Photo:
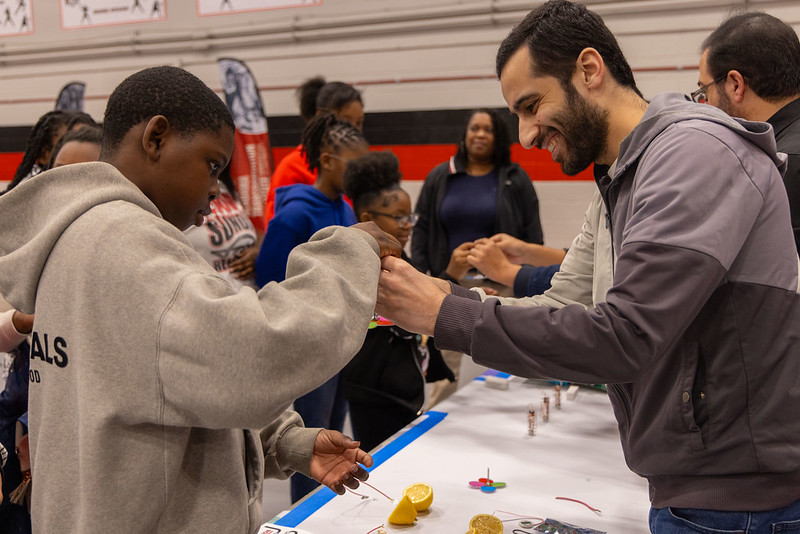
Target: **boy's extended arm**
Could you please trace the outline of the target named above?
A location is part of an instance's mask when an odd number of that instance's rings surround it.
[[[247,289],[234,293],[224,280],[200,270],[184,276],[160,321],[158,368],[163,400],[163,424],[202,426],[208,428],[260,428],[274,420],[294,399],[316,388],[338,372],[360,348],[374,309],[380,265],[376,240],[361,230],[330,226],[315,234],[309,242],[299,246],[290,254],[285,282],[268,284],[257,293]]]

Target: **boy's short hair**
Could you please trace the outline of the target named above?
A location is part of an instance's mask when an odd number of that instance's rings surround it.
[[[399,167],[399,161],[395,154],[389,151],[381,151],[379,152],[371,152],[355,160],[348,162],[343,178],[343,185],[345,193],[352,200],[354,209],[357,215],[364,208],[368,206],[385,192],[398,189],[401,178]]]
[[[103,152],[113,153],[119,146],[126,134],[136,125],[157,115],[164,115],[180,135],[190,135],[200,132],[219,132],[224,125],[234,130],[234,123],[231,115],[224,102],[201,80],[184,69],[168,66],[159,66],[145,69],[131,75],[118,85],[109,98],[105,112],[103,126]]]

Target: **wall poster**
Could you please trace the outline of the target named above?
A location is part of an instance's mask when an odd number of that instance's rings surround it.
[[[101,26],[159,21],[166,20],[166,0],[64,0],[59,2],[61,13],[61,25],[63,29],[77,29]]]
[[[0,0],[0,36],[24,35],[33,33],[32,0]]]
[[[317,6],[322,4],[322,0],[197,0],[197,12],[198,16],[217,15],[283,8],[313,6]]]

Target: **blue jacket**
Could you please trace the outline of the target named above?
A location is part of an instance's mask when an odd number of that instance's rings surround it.
[[[270,222],[255,265],[256,271],[256,281],[260,288],[271,281],[284,281],[288,255],[294,247],[309,240],[311,236],[319,230],[331,225],[349,226],[358,222],[351,207],[340,197],[333,201],[311,185],[295,184],[276,189],[275,215]]]

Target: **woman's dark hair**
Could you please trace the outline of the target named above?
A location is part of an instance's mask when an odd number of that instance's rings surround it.
[[[84,126],[75,130],[68,130],[59,140],[55,145],[52,152],[51,158],[46,169],[52,169],[57,156],[62,147],[69,142],[76,142],[91,143],[101,147],[102,145],[102,132],[99,127],[91,126]]]
[[[612,76],[620,85],[630,88],[640,96],[640,92],[636,85],[632,71],[615,37],[605,25],[601,17],[584,6],[564,0],[551,0],[534,9],[512,30],[499,47],[496,58],[496,73],[498,77],[509,60],[523,45],[527,45],[532,61],[532,71],[539,75],[556,77],[563,87],[570,83],[578,56],[586,48],[594,48],[599,53]]]
[[[66,127],[72,115],[68,112],[60,110],[57,110],[48,112],[41,116],[30,132],[22,161],[17,168],[14,177],[4,192],[8,192],[18,185],[31,171],[35,163],[41,156],[43,152],[54,148],[54,144],[53,139],[55,135],[62,127]]]
[[[762,12],[750,12],[736,15],[728,19],[706,38],[701,47],[702,51],[708,50],[706,61],[712,79],[717,80],[727,75],[728,71],[735,70],[747,78],[747,82],[758,97],[767,100],[776,100],[800,94],[800,41],[793,28],[775,17]]]
[[[88,126],[98,128],[101,126],[88,114],[81,111],[69,111],[71,117],[67,123],[67,129],[68,131]]]
[[[352,200],[354,210],[357,215],[386,192],[400,189],[401,174],[399,168],[399,161],[395,154],[389,151],[381,151],[379,152],[371,152],[355,160],[349,162],[345,170],[343,180],[344,192]]]
[[[345,106],[353,101],[357,101],[363,105],[362,97],[360,92],[352,86],[343,82],[327,82],[319,91],[316,102],[317,110],[335,113],[339,111]]]
[[[125,136],[133,127],[158,115],[163,115],[178,134],[187,137],[200,132],[221,132],[224,127],[234,130],[234,122],[226,104],[207,85],[194,75],[183,69],[169,66],[159,66],[145,69],[132,74],[118,85],[110,96],[106,107],[103,126],[103,153],[112,153],[117,149]]]
[[[306,80],[301,86],[296,89],[296,95],[299,106],[300,115],[304,122],[308,122],[316,115],[317,109],[317,98],[321,89],[325,86],[326,82],[323,77],[318,76]]]
[[[320,157],[324,149],[338,154],[343,146],[354,147],[360,144],[366,144],[365,138],[353,125],[346,121],[340,119],[331,113],[322,113],[310,121],[303,131],[301,140],[302,151],[305,155],[309,170],[313,172],[320,168]]]
[[[492,158],[492,162],[495,167],[502,167],[510,164],[510,147],[511,143],[507,125],[502,120],[496,111],[486,108],[480,108],[472,111],[468,114],[460,141],[458,147],[456,158],[466,162],[468,155],[466,149],[466,136],[469,125],[469,123],[475,114],[482,113],[489,115],[491,119],[494,135],[494,142]]]

